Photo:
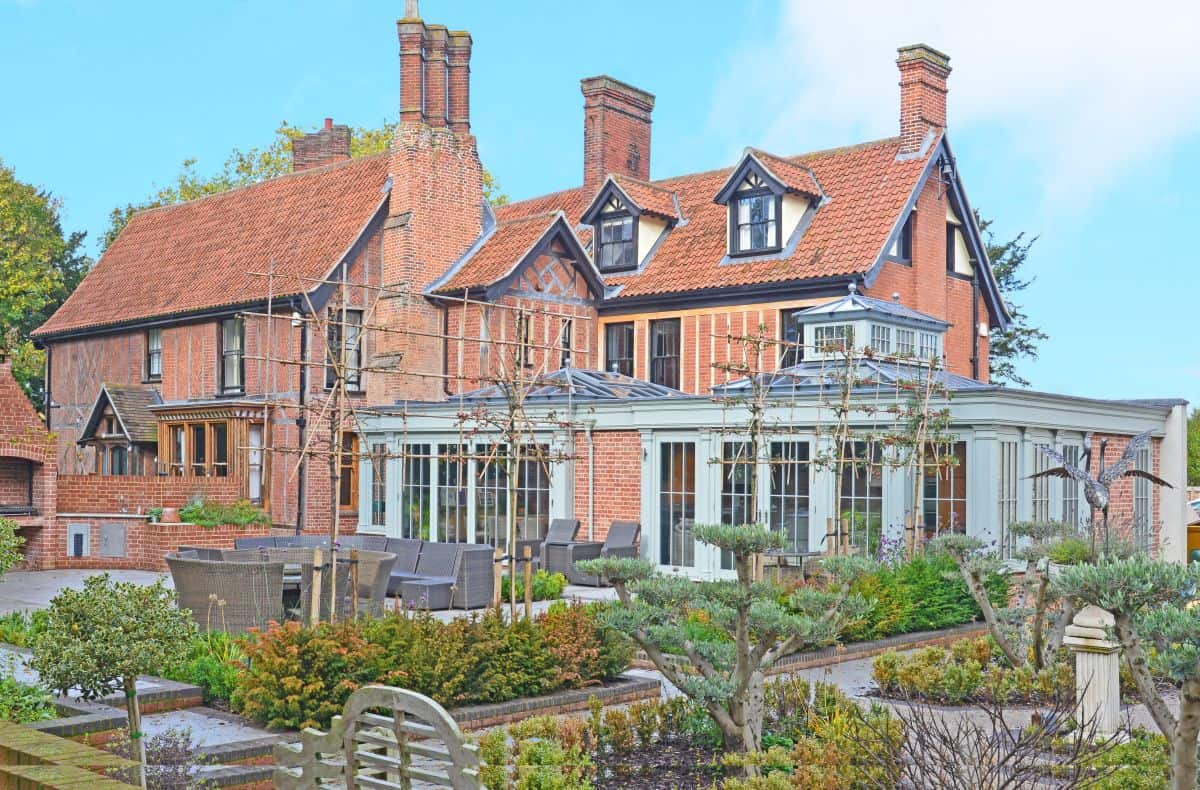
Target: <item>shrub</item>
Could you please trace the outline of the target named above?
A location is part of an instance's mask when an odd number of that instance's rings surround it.
[[[536,716],[517,723],[506,729],[500,727],[489,731],[479,738],[480,756],[483,765],[480,776],[487,788],[516,788],[520,790],[590,790],[593,767],[590,758],[584,753],[581,735],[582,726],[577,719],[559,719],[549,716]]]
[[[1071,536],[1062,539],[1050,546],[1047,551],[1047,556],[1052,562],[1062,565],[1073,565],[1091,562],[1091,549],[1089,543],[1081,537]]]
[[[25,544],[25,539],[16,533],[19,527],[15,520],[0,517],[0,577],[23,559],[20,549]]]
[[[14,677],[11,659],[7,671],[0,676],[0,719],[20,723],[25,723],[50,719],[55,717],[56,711],[51,694],[43,687],[20,682]]]
[[[987,636],[969,640],[957,640],[947,649],[939,647],[927,647],[905,654],[889,651],[873,660],[873,677],[883,694],[959,705],[968,701],[1049,701],[1073,694],[1073,674],[1068,663],[1058,663],[1038,671],[1029,664],[1014,668],[1006,664],[992,639]]]
[[[1132,731],[1128,742],[1117,744],[1099,754],[1088,763],[1103,777],[1089,787],[1095,790],[1155,790],[1167,786],[1170,769],[1170,759],[1166,741],[1162,736],[1137,728]]]
[[[44,608],[30,612],[11,612],[0,615],[0,641],[21,647],[27,646],[36,635],[45,631],[47,622],[48,614]]]
[[[551,600],[560,598],[567,584],[567,578],[561,573],[550,573],[542,568],[532,574],[532,600],[536,601]],[[518,601],[524,600],[524,574],[516,576],[516,590],[515,594]],[[501,582],[502,597],[507,600],[510,594],[509,576],[503,575]]]
[[[247,526],[252,525],[268,525],[272,522],[267,514],[244,499],[230,506],[202,500],[197,502],[192,502],[179,510],[180,521],[210,528],[225,525]]]
[[[875,603],[865,616],[847,631],[846,641],[860,641],[919,631],[936,630],[973,621],[980,616],[980,612],[965,583],[959,576],[953,558],[941,553],[930,553],[893,566],[881,565],[877,570],[860,576],[852,587],[852,591]],[[993,601],[1001,602],[1007,597],[1007,581],[997,574],[991,574],[984,582]]]
[[[209,782],[200,780],[194,775],[197,768],[211,763],[210,759],[199,751],[189,728],[182,727],[169,729],[145,738],[146,763],[145,776],[147,790],[176,790],[180,788],[203,789],[216,786]],[[138,756],[132,753],[128,740],[120,739],[106,743],[105,748],[127,759],[137,760]],[[136,782],[135,777],[121,777]]]
[[[598,623],[597,614],[604,608],[605,604],[569,605],[557,601],[536,620],[544,636],[547,649],[555,660],[558,683],[563,686],[576,687],[603,679],[609,679],[619,674],[629,665],[634,649],[633,643],[622,633]]]
[[[274,624],[265,632],[252,631],[244,647],[249,663],[248,669],[240,675],[230,701],[235,710],[270,727],[296,729],[313,726],[327,726],[332,716],[340,713],[349,695],[356,689],[382,676],[383,649],[366,641],[353,621],[333,624],[322,623],[312,627],[303,627],[298,623]]]
[[[166,678],[199,686],[203,689],[205,703],[216,699],[229,701],[237,684],[239,676],[245,669],[246,657],[237,639],[222,631],[210,631],[193,638],[187,657],[179,664],[165,669],[161,674]]]

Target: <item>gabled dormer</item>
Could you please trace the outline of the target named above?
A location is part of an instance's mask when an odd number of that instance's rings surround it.
[[[728,256],[735,257],[770,255],[779,252],[794,239],[802,223],[808,221],[824,196],[811,171],[802,165],[759,151],[748,149],[740,162],[714,198],[714,202],[726,206],[728,211]]]
[[[674,193],[627,176],[609,175],[580,220],[582,224],[591,226],[593,242],[592,253],[597,269],[603,274],[627,272],[635,270],[645,261],[666,232],[679,221],[679,208]]]

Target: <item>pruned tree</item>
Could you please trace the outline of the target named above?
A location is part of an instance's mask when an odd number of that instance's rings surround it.
[[[854,558],[825,559],[825,570],[838,581],[828,589],[804,585],[785,597],[779,584],[755,580],[754,556],[782,546],[783,535],[758,525],[699,525],[695,531],[698,539],[733,555],[737,579],[694,582],[687,578],[657,573],[651,563],[642,559],[608,558],[577,563],[582,571],[606,577],[616,589],[619,603],[603,611],[604,622],[631,637],[669,681],[702,706],[721,731],[726,749],[741,752],[758,751],[762,745],[765,675],[775,662],[788,654],[834,643],[845,626],[865,614],[869,604],[849,591],[852,580],[866,564]],[[689,617],[699,615],[727,637],[712,641],[692,638],[684,627]],[[672,650],[681,650],[689,665],[683,667],[670,655]]]
[[[1177,790],[1195,790],[1198,776],[1197,740],[1200,735],[1200,608],[1194,607],[1200,587],[1200,566],[1182,565],[1135,555],[1127,559],[1101,558],[1100,562],[1066,568],[1057,581],[1064,593],[1078,602],[1093,605],[1111,612],[1115,621],[1114,630],[1140,696],[1160,732],[1166,738],[1171,758],[1171,786]],[[1179,691],[1179,714],[1172,711],[1160,682],[1164,679]]]
[[[937,538],[931,545],[932,550],[945,552],[954,559],[958,571],[983,615],[990,632],[1010,665],[1014,667],[1032,666],[1037,671],[1055,664],[1068,625],[1076,610],[1072,601],[1063,597],[1052,579],[1050,556],[1060,542],[1076,537],[1072,525],[1056,522],[1018,522],[1010,526],[1011,533],[1023,542],[1015,556],[1026,563],[1020,579],[1020,595],[1015,604],[999,606],[993,604],[986,582],[989,576],[1007,573],[997,554],[976,538],[963,535],[947,535]]]
[[[136,682],[138,675],[156,673],[183,660],[196,629],[189,611],[176,607],[175,595],[161,580],[149,586],[111,580],[107,573],[87,577],[82,590],[62,589],[49,603],[45,631],[33,638],[30,664],[47,687],[62,694],[75,687],[84,699],[91,700],[121,691],[125,694],[131,750],[142,764],[141,783],[145,787],[144,765],[146,756]]]

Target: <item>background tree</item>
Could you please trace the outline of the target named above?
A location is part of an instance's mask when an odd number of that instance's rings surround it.
[[[182,162],[179,173],[167,184],[141,203],[116,207],[110,213],[110,224],[102,239],[102,249],[109,246],[135,212],[149,208],[179,203],[237,188],[288,173],[291,169],[291,145],[293,140],[314,129],[306,130],[283,121],[276,130],[274,138],[266,147],[234,148],[218,171],[203,176],[197,170],[198,160],[190,157]],[[387,151],[397,124],[385,121],[380,127],[355,127],[351,135],[351,157],[355,158]],[[496,207],[508,202],[508,197],[499,191],[491,174],[484,170],[484,196]]]
[[[1187,485],[1192,486],[1200,486],[1200,409],[1193,409],[1190,415],[1187,426]]]
[[[40,410],[44,402],[44,353],[33,346],[28,335],[57,309],[87,272],[93,261],[81,251],[85,233],[64,234],[61,219],[61,201],[46,191],[17,179],[15,171],[0,160],[0,342],[12,358],[15,377]]]
[[[139,762],[146,763],[135,679],[140,675],[157,674],[183,661],[196,630],[189,611],[176,607],[174,593],[160,581],[147,586],[111,581],[107,573],[86,578],[83,590],[63,589],[50,601],[45,631],[33,639],[30,666],[38,673],[43,684],[61,694],[75,686],[88,701],[120,691],[125,692],[131,748]]]
[[[1017,363],[1023,359],[1036,360],[1038,356],[1038,345],[1049,337],[1041,328],[1032,325],[1015,298],[1036,279],[1024,277],[1022,270],[1030,250],[1039,237],[1026,238],[1024,231],[1005,242],[998,242],[990,229],[993,220],[983,219],[976,211],[976,220],[985,238],[986,250],[999,291],[1009,309],[1012,320],[1009,329],[1002,331],[993,326],[989,340],[989,373],[992,382],[1028,386],[1030,382],[1017,373]]]

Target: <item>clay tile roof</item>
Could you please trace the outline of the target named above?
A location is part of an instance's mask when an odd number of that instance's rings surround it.
[[[679,213],[676,205],[674,192],[628,176],[620,175],[613,175],[614,180],[636,205],[645,212],[657,215],[667,219],[679,219]]]
[[[282,176],[246,187],[176,205],[137,212],[88,275],[58,311],[33,334],[43,336],[155,317],[247,303],[267,298],[268,280],[250,272],[266,272],[272,260],[278,277],[274,281],[274,296],[285,296],[311,290],[315,284],[297,278],[323,278],[340,261],[376,213],[384,196],[382,190],[388,178],[388,155],[380,154]]]
[[[125,433],[128,440],[132,442],[158,442],[158,421],[149,408],[162,402],[159,393],[153,387],[141,385],[125,385],[106,382],[102,386],[87,423],[79,439],[83,442],[93,439],[99,426],[99,419],[106,402],[110,405]]]
[[[789,190],[817,198],[823,197],[823,193],[813,174],[812,170],[803,164],[779,157],[758,149],[751,149],[752,154],[775,175]]]
[[[865,274],[874,265],[937,145],[930,145],[926,156],[897,159],[900,138],[892,138],[785,158],[770,155],[767,164],[777,176],[793,182],[799,190],[805,178],[827,198],[794,248],[777,258],[725,262],[727,244],[726,207],[712,201],[733,170],[729,168],[655,181],[650,185],[658,190],[676,193],[684,221],[669,231],[645,268],[636,274],[605,278],[607,286],[623,286],[611,303],[625,298],[727,287]],[[576,222],[594,197],[594,191],[578,188],[504,206],[497,215],[506,221],[559,208]]]
[[[526,256],[560,216],[558,210],[496,222],[496,226],[481,241],[477,247],[469,251],[450,273],[448,279],[432,286],[432,293],[449,293],[471,288],[488,286],[503,278]]]

